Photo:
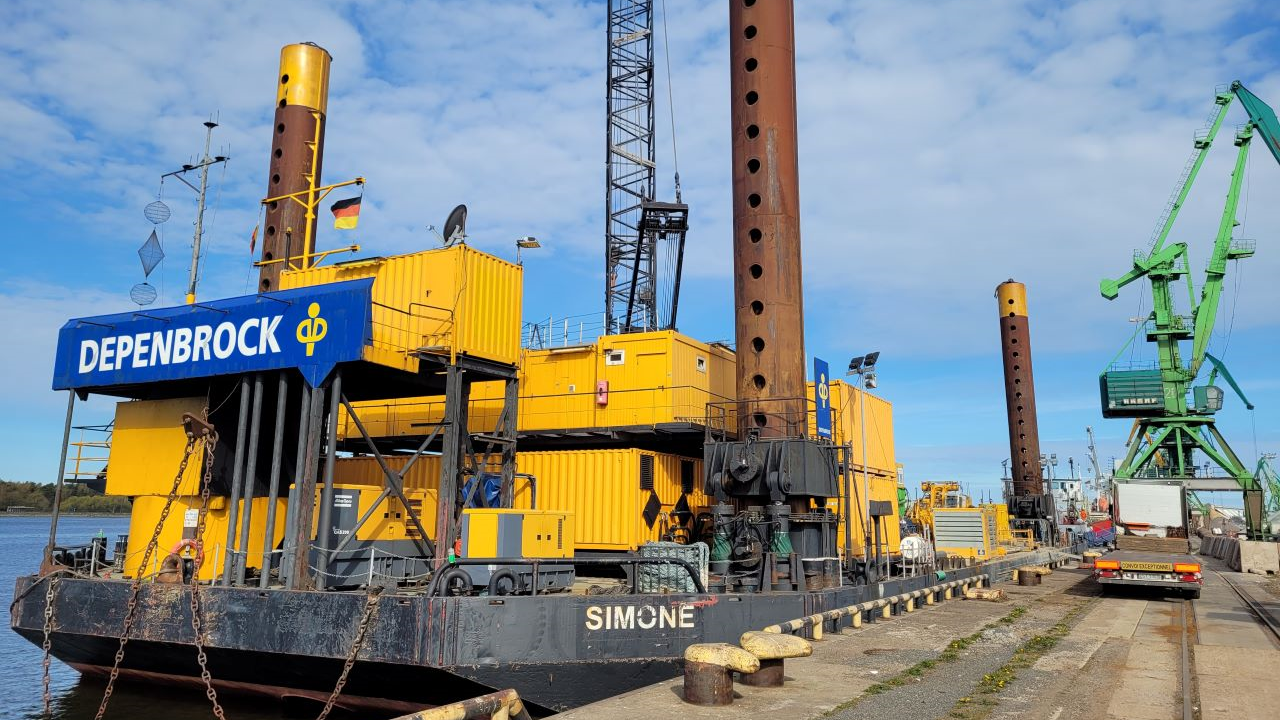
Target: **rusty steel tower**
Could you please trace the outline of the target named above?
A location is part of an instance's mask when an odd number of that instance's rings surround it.
[[[259,284],[259,292],[276,291],[280,274],[292,260],[301,260],[294,265],[306,267],[314,250],[316,225],[315,190],[320,184],[331,55],[327,51],[312,43],[286,45],[281,52],[270,166],[266,197],[275,199],[266,204]],[[279,199],[293,194],[297,199]]]
[[[1010,446],[1010,475],[1012,486],[1009,501],[1011,515],[1017,520],[1036,521],[1052,517],[1052,509],[1045,490],[1040,451],[1025,288],[1023,284],[1010,279],[1000,284],[996,289],[1000,328]]]
[[[801,436],[805,428],[805,377],[802,292],[793,6],[791,0],[733,0],[730,5],[731,98],[734,255],[738,398],[743,402],[740,418],[763,437]]]

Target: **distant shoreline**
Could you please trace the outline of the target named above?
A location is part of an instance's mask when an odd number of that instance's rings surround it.
[[[61,512],[60,517],[108,518],[129,518],[131,513],[88,512]],[[47,511],[41,512],[35,511],[31,512],[21,511],[0,511],[0,518],[4,518],[8,517],[15,518],[50,518],[53,514]]]

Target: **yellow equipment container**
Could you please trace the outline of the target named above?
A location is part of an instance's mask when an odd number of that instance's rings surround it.
[[[1012,535],[1007,505],[1000,503],[988,503],[982,505],[983,508],[994,515],[995,521],[997,542],[1002,546],[1006,546],[1012,544]]]
[[[569,558],[574,554],[572,513],[561,511],[518,509],[468,509],[463,512],[462,536],[464,557],[492,557]]]
[[[227,531],[229,502],[223,497],[211,497],[203,538],[195,538],[194,533],[201,499],[198,495],[177,497],[160,532],[158,543],[146,568],[141,571],[148,575],[154,573],[163,559],[180,540],[193,539],[198,541],[204,553],[204,559],[199,575],[200,579],[209,580],[221,575],[222,564],[226,556],[225,544]],[[132,577],[138,573],[146,545],[152,537],[167,497],[152,495],[134,497],[124,569],[125,575]],[[252,502],[252,518],[246,567],[262,568],[268,498],[255,498]],[[283,538],[287,500],[282,498],[277,501],[276,512],[277,523],[270,545],[270,549],[277,547]]]
[[[631,551],[645,543],[658,540],[677,526],[673,513],[682,494],[695,515],[710,504],[701,489],[702,461],[698,459],[630,448],[517,453],[519,472],[536,476],[537,507],[552,510],[567,510],[574,514],[574,545],[582,550]],[[518,507],[528,507],[532,488],[517,486],[514,503]]]
[[[980,507],[966,508],[933,508],[934,545],[937,551],[946,553],[951,556],[980,560],[985,560],[1004,554],[997,541],[995,514]]]
[[[865,401],[859,402],[864,391],[840,380],[829,381],[830,401],[832,416],[832,441],[838,445],[851,444],[853,449],[851,460],[854,467],[860,469],[863,461],[861,418],[861,408],[865,406],[867,424],[866,429],[866,464],[871,473],[893,478],[897,482],[897,466],[894,441],[892,405],[888,400],[865,392]],[[809,419],[809,434],[816,434],[813,415]],[[813,382],[808,383],[809,397],[813,397]]]
[[[395,256],[364,259],[283,272],[280,279],[281,290],[363,278],[375,277],[373,292],[372,345],[365,350],[365,360],[414,372],[418,370],[418,360],[406,353],[420,351],[450,356],[466,355],[507,364],[516,364],[520,350],[522,267],[462,244],[453,247]]]
[[[417,530],[411,521],[404,505],[395,496],[389,496],[379,503],[367,522],[357,531],[355,539],[361,541],[379,540],[384,541],[415,540],[419,538]],[[380,495],[381,482],[349,482],[343,477],[342,466],[354,467],[358,466],[349,459],[341,462],[335,470],[335,502],[342,502],[339,496],[346,495],[352,507],[356,508],[355,517],[363,517]],[[434,520],[436,491],[406,487],[404,493],[427,533],[434,532]],[[312,518],[312,538],[317,537],[319,512],[315,512]],[[322,487],[316,490],[317,509],[321,498]]]
[[[520,389],[518,430],[523,432],[606,427],[651,427],[669,423],[702,423],[709,403],[723,403],[735,397],[735,354],[725,346],[704,344],[672,330],[601,337],[593,344],[524,351],[519,370]],[[373,437],[421,435],[426,424],[439,422],[443,415],[443,397],[422,397],[356,404],[362,421]],[[496,425],[503,393],[502,383],[478,383],[472,387],[468,424],[473,432],[490,432]],[[357,436],[359,431],[344,418],[340,436]]]
[[[630,551],[677,531],[673,514],[682,494],[694,515],[711,504],[702,490],[702,460],[632,448],[617,449],[517,452],[517,471],[536,477],[534,484],[523,478],[515,479],[514,508],[532,509],[536,494],[536,509],[567,512],[573,515],[573,546],[581,550]],[[433,531],[440,467],[439,457],[423,455],[403,478],[410,501],[421,504],[420,516],[428,533]],[[335,469],[336,487],[381,488],[383,473],[373,457],[341,458]],[[399,472],[408,460],[407,456],[386,457],[389,466]],[[361,530],[357,539],[390,539]],[[360,502],[373,498],[377,492],[362,492]],[[645,518],[651,497],[657,498],[650,508],[651,523]]]
[[[150,401],[126,401],[117,404],[108,462],[106,468],[106,494],[130,497],[148,495],[167,496],[173,485],[173,480],[182,458],[187,439],[180,420],[183,413],[199,414],[207,399],[198,397]],[[188,462],[178,494],[193,495],[199,494],[199,484],[204,462],[203,452],[199,447]]]

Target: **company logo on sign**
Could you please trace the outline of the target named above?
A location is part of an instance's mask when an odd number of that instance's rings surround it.
[[[816,410],[815,415],[815,428],[817,436],[823,438],[831,438],[832,432],[829,379],[829,366],[824,360],[814,357],[814,389]]]
[[[110,336],[99,339],[88,339],[80,341],[78,370],[80,374],[134,368],[141,368],[227,359],[236,354],[246,357],[282,352],[274,334],[283,316],[252,318],[239,323],[223,322],[217,325],[200,324],[193,327]]]
[[[327,321],[319,316],[320,310],[320,304],[314,302],[309,305],[308,312],[308,317],[298,324],[296,332],[297,340],[306,346],[306,354],[309,358],[313,353],[315,344],[321,341],[327,335],[328,327]]]
[[[359,360],[371,336],[372,278],[339,282],[183,306],[70,320],[60,331],[53,383],[54,389],[133,386],[148,383],[296,367],[313,387],[321,383],[337,363]]]

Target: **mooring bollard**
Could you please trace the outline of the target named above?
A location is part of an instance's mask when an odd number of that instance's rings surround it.
[[[779,687],[783,685],[784,675],[784,660],[789,658],[806,657],[812,655],[812,645],[804,639],[796,636],[750,631],[741,636],[740,645],[759,660],[759,669],[751,673],[741,673],[740,680],[743,684],[756,687]]]
[[[760,668],[760,660],[745,649],[726,643],[691,644],[685,651],[684,694],[685,701],[695,705],[714,706],[731,704],[733,699],[732,673],[736,671],[745,674],[758,672]],[[790,637],[777,634],[777,637]]]

